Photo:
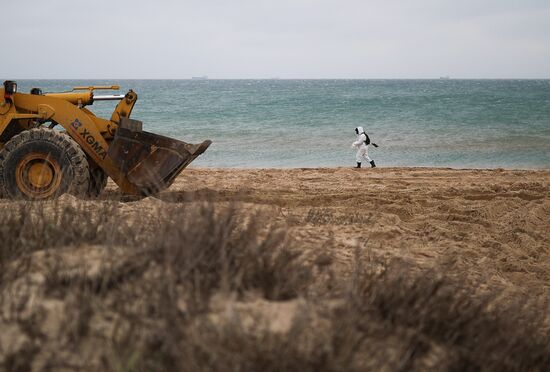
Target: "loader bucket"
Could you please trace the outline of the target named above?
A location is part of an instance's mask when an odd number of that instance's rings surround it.
[[[108,155],[130,182],[146,195],[153,194],[168,188],[182,171],[188,165],[208,148],[212,141],[207,140],[199,144],[192,144],[148,132],[142,130],[142,125],[140,121],[122,118],[113,140],[109,147]]]

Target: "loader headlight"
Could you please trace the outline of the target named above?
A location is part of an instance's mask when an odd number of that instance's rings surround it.
[[[12,95],[16,93],[17,91],[17,83],[14,81],[9,81],[9,80],[4,82],[4,88],[6,93]]]
[[[8,100],[9,99],[10,101],[12,97],[17,91],[17,83],[14,81],[9,81],[9,80],[4,82],[5,97],[4,98]]]

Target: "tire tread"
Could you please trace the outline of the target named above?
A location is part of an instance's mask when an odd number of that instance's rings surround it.
[[[88,161],[85,154],[78,144],[67,134],[63,133],[47,128],[35,128],[21,132],[11,138],[0,151],[0,196],[6,196],[10,194],[6,191],[6,182],[4,174],[4,160],[9,157],[10,153],[14,151],[21,146],[29,142],[48,142],[58,147],[67,158],[73,170],[73,179],[67,192],[76,196],[87,196],[90,182],[90,173]]]

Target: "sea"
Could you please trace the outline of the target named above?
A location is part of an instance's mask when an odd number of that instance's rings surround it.
[[[349,147],[355,139],[354,127],[362,126],[379,148],[369,147],[370,155],[379,166],[533,169],[550,168],[550,80],[463,80],[449,79],[415,80],[131,80],[18,80],[19,92],[39,86],[45,92],[66,91],[77,85],[119,84],[122,93],[132,88],[139,96],[131,117],[142,121],[145,130],[196,144],[210,138],[212,146],[194,162],[192,166],[240,168],[350,167],[355,165],[355,151]],[[117,102],[95,102],[89,109],[99,116],[109,118]],[[95,94],[113,94],[108,91]]]

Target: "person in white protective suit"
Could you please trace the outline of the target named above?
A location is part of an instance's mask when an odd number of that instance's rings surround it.
[[[368,136],[364,131],[363,127],[358,127],[354,129],[357,136],[356,141],[352,143],[352,148],[357,148],[356,158],[357,166],[354,168],[361,168],[362,158],[366,159],[370,164],[372,168],[376,167],[374,160],[371,159],[368,154],[368,145],[371,144],[370,140]],[[378,145],[372,143],[373,146],[378,147]]]

